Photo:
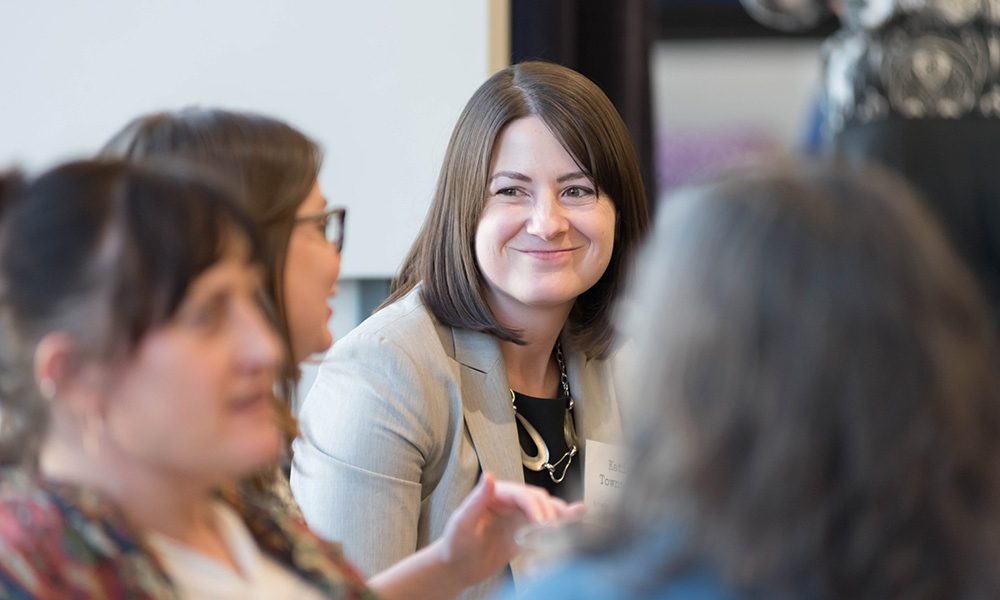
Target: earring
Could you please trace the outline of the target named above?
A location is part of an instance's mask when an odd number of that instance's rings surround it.
[[[38,383],[39,393],[47,400],[52,401],[55,397],[57,391],[57,387],[54,381],[48,377],[43,377]]]

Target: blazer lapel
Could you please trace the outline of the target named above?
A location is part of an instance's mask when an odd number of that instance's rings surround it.
[[[523,467],[521,462],[519,441],[510,400],[510,388],[497,341],[491,335],[465,330],[453,329],[455,359],[460,365],[461,386],[465,421],[483,472],[491,472],[500,480],[524,483]],[[520,582],[524,571],[520,555],[510,563],[511,574],[515,582]]]
[[[520,460],[519,443],[509,396],[509,384],[497,341],[492,335],[453,328],[453,335],[456,361],[461,365],[461,387],[465,420],[483,472],[492,472],[498,479],[523,483],[524,479]]]
[[[568,355],[568,372],[571,394],[574,399],[576,416],[577,432],[581,447],[580,462],[585,465],[586,442],[589,438],[611,443],[620,443],[621,435],[621,418],[619,413],[615,387],[612,383],[613,374],[608,373],[607,364],[589,364],[582,352],[570,351]]]

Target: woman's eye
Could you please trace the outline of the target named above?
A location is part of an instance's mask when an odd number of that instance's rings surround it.
[[[220,300],[210,302],[199,307],[192,313],[192,321],[194,325],[200,328],[213,329],[219,325],[224,319],[226,310],[225,303]]]
[[[565,196],[578,199],[591,197],[595,193],[591,189],[581,186],[574,186],[567,188],[564,192]]]
[[[517,189],[512,187],[508,188],[503,188],[497,191],[495,195],[502,196],[517,196]]]

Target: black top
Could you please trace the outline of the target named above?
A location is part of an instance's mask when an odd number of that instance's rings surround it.
[[[564,424],[568,399],[564,397],[553,399],[537,398],[514,392],[517,412],[527,420],[543,438],[549,450],[549,463],[554,464],[569,450],[564,433]],[[533,471],[524,466],[524,477],[526,483],[545,488],[552,495],[568,501],[582,500],[582,473],[580,465],[581,454],[580,441],[577,441],[577,454],[573,457],[566,476],[561,483],[555,483],[550,476],[548,470]],[[539,452],[531,438],[516,418],[519,439],[521,446],[528,455],[533,456]],[[562,474],[565,461],[554,468],[556,477]]]

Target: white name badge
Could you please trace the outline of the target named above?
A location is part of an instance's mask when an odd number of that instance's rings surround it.
[[[586,519],[599,519],[604,517],[618,501],[624,491],[624,485],[627,469],[625,460],[626,452],[625,447],[587,439],[586,444],[584,471],[584,501],[588,508]]]

